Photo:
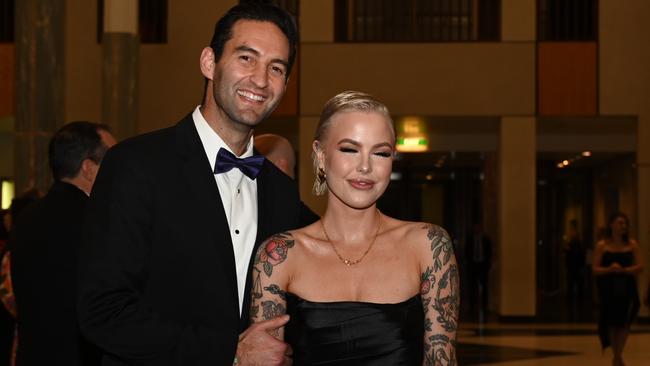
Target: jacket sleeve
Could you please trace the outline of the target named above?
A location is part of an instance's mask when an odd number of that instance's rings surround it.
[[[125,154],[120,144],[109,151],[103,161],[90,198],[86,220],[83,244],[80,253],[78,308],[78,319],[83,335],[102,349],[107,357],[117,359],[130,365],[231,365],[235,354],[237,338],[223,330],[199,325],[184,325],[162,318],[151,305],[145,302],[143,294],[146,287],[148,255],[152,247],[150,232],[155,214],[152,190],[153,178],[147,175],[141,165],[134,162],[133,155]]]

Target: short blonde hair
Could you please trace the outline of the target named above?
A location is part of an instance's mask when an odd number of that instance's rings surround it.
[[[314,139],[315,141],[322,142],[325,137],[330,126],[333,118],[338,113],[355,111],[358,112],[373,112],[378,113],[384,116],[390,124],[394,140],[396,135],[394,128],[393,122],[388,109],[386,105],[371,95],[357,91],[345,91],[338,94],[326,102],[320,115],[319,123],[316,128]],[[327,182],[323,179],[319,179],[319,174],[323,174],[319,169],[318,159],[315,150],[312,154],[314,172],[316,177],[313,188],[313,192],[317,195],[323,195],[327,188]]]

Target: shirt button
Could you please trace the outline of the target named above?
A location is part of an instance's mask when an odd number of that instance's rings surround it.
[[[240,189],[237,189],[237,194],[240,194]]]
[[[239,234],[240,232],[237,228],[235,231],[236,234]]]

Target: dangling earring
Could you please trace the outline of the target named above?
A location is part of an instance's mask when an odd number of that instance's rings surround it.
[[[327,190],[326,174],[323,168],[319,168],[317,169],[316,178],[313,187],[313,193],[319,196],[323,194]]]

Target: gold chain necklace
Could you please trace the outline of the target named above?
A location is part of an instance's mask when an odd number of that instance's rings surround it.
[[[327,232],[324,225],[323,220],[320,221],[325,236],[328,242],[332,248],[339,260],[345,265],[350,266],[360,263],[365,257],[369,252],[373,246],[380,230],[381,224],[381,219],[379,210],[377,210],[378,223],[376,231],[373,240],[363,254],[357,259],[347,259],[341,256],[341,255],[338,251],[334,245]]]

